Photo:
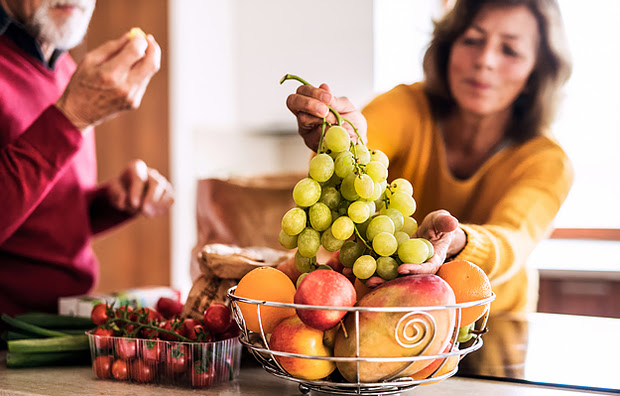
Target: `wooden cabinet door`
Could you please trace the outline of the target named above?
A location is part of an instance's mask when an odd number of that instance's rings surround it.
[[[131,159],[142,158],[147,164],[169,178],[169,141],[168,64],[167,60],[168,34],[168,0],[104,0],[97,3],[85,41],[82,45],[71,52],[78,62],[86,51],[93,49],[108,40],[117,38],[136,25],[155,37],[162,49],[162,65],[160,71],[152,78],[139,110],[127,112],[97,127],[96,134],[99,180],[105,181],[117,176]],[[100,280],[96,290],[104,292],[148,285],[170,285],[170,220],[169,216],[146,219],[141,217],[106,234],[96,241],[94,247],[100,263]]]

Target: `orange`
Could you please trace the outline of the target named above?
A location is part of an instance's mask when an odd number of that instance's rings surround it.
[[[446,281],[452,288],[455,294],[457,304],[460,303],[471,302],[484,299],[490,297],[492,293],[491,285],[488,277],[484,271],[474,263],[464,260],[457,260],[444,263],[436,274]],[[461,326],[466,326],[474,322],[484,314],[487,308],[488,304],[461,309]]]
[[[259,267],[247,273],[239,282],[235,291],[235,295],[238,296],[261,301],[285,303],[293,303],[296,290],[295,286],[290,278],[283,272],[271,267]],[[239,306],[248,330],[255,332],[260,332],[260,324],[258,318],[258,311],[257,309],[260,305],[260,312],[263,329],[265,334],[271,333],[276,326],[284,319],[295,314],[295,309],[291,308],[267,306],[260,304],[247,303],[239,302]]]

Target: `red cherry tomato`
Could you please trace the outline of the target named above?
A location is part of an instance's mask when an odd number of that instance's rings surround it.
[[[100,355],[102,356],[97,356],[93,363],[93,368],[96,376],[101,379],[106,379],[110,378],[111,372],[111,367],[113,360],[113,356],[107,355]]]
[[[158,311],[163,314],[165,318],[171,318],[175,316],[181,315],[183,309],[183,305],[180,301],[166,297],[161,297],[157,302],[156,306]]]
[[[220,334],[225,332],[229,328],[232,321],[232,314],[230,308],[223,304],[216,303],[211,305],[205,310],[204,317],[204,323],[206,328],[211,332],[216,334]]]
[[[95,337],[95,344],[97,348],[103,349],[107,349],[111,347],[113,342],[114,331],[111,329],[98,328],[92,333]]]
[[[154,321],[159,322],[165,318],[157,311],[153,309],[147,307],[143,307],[135,311],[139,322],[142,323],[150,323]]]
[[[176,319],[171,319],[161,323],[159,327],[165,330],[171,331],[182,336],[186,336],[185,327],[182,320]],[[168,333],[160,332],[159,333],[160,338],[165,340],[172,341],[179,341],[180,338]]]
[[[162,355],[162,348],[163,350],[162,344],[158,339],[154,339],[152,340],[144,340],[140,341],[141,345],[140,352],[142,359],[148,362],[160,362]]]
[[[143,383],[151,382],[155,377],[155,365],[145,362],[141,360],[136,360],[131,363],[130,368],[131,379],[138,382]]]
[[[116,338],[116,352],[119,358],[124,359],[133,359],[137,353],[137,349],[136,340],[132,339],[124,338]]]
[[[91,315],[91,319],[95,325],[100,326],[105,324],[109,317],[108,312],[109,306],[105,303],[99,303],[92,308]]]
[[[177,344],[171,346],[168,350],[166,357],[166,364],[169,370],[175,373],[181,373],[186,371],[188,366],[188,362],[192,359],[189,355],[189,348],[185,345]]]
[[[112,365],[111,371],[114,378],[118,380],[128,380],[129,376],[128,365],[126,361],[121,359],[117,359]]]
[[[215,372],[213,365],[208,362],[203,362],[199,360],[194,362],[191,372],[191,383],[193,387],[202,388],[211,386],[214,382]]]
[[[241,331],[237,324],[233,321],[229,327],[225,332],[218,335],[218,340],[225,340],[227,339],[239,337],[241,333]]]

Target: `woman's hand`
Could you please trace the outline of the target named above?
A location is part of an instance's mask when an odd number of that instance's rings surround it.
[[[150,217],[167,213],[174,201],[172,186],[165,177],[156,170],[148,167],[143,160],[135,160],[130,162],[126,169],[123,171],[119,177],[111,181],[108,187],[108,196],[112,206],[119,210],[131,213],[140,213],[148,217]]]
[[[289,109],[297,118],[299,132],[308,147],[316,152],[318,148],[318,143],[320,138],[322,123],[322,118],[327,117],[327,121],[332,124],[337,124],[336,117],[329,110],[328,106],[330,106],[342,116],[353,123],[364,141],[366,141],[366,121],[361,112],[356,109],[347,97],[342,97],[338,98],[333,96],[329,87],[327,84],[322,84],[317,88],[307,85],[301,85],[294,94],[289,95],[286,102]],[[343,126],[349,133],[353,141],[357,141],[357,136],[350,124],[344,121]]]
[[[445,261],[446,257],[450,257],[457,254],[465,247],[466,241],[466,237],[464,231],[458,227],[459,221],[446,210],[438,210],[428,214],[419,226],[417,231],[414,237],[427,239],[433,244],[434,250],[434,254],[432,258],[421,264],[404,263],[397,268],[400,275],[423,274],[435,274]],[[366,286],[373,288],[385,282],[384,280],[378,277],[371,277],[366,282]]]

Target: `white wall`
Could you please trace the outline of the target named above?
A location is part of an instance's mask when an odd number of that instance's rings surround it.
[[[285,106],[286,97],[300,85],[292,80],[279,85],[280,78],[287,73],[299,75],[314,85],[327,81],[338,96],[347,96],[360,108],[377,93],[396,84],[421,78],[420,53],[427,40],[434,0],[176,0],[170,2],[170,18],[171,123],[172,179],[177,194],[172,216],[172,284],[186,293],[191,285],[188,266],[192,247],[195,243],[195,186],[197,178],[247,175],[306,169],[309,152],[297,135],[295,120]]]

